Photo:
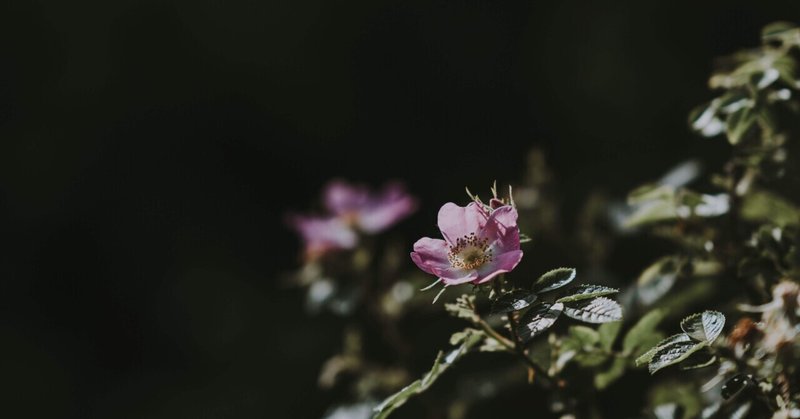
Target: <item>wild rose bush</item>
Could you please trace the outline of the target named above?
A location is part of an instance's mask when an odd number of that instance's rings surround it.
[[[800,108],[794,98],[800,87],[796,71],[800,29],[788,23],[775,23],[763,29],[763,46],[727,58],[709,80],[718,96],[689,113],[689,126],[700,135],[730,144],[730,158],[720,170],[704,175],[695,161],[680,164],[667,174],[632,191],[624,202],[591,195],[576,222],[579,231],[572,237],[560,231],[553,219],[559,212],[559,201],[541,151],[531,152],[532,171],[504,196],[493,186],[488,204],[468,191],[463,202],[440,202],[436,221],[441,237],[421,237],[412,245],[393,242],[384,234],[415,212],[419,202],[397,182],[376,191],[337,179],[326,186],[321,196],[323,214],[287,216],[287,221],[303,241],[302,268],[290,276],[293,284],[307,289],[307,310],[318,315],[338,315],[347,320],[342,350],[320,366],[319,387],[345,395],[328,411],[327,418],[402,416],[407,401],[434,399],[419,403],[407,414],[454,418],[479,416],[480,405],[507,393],[520,399],[515,406],[526,406],[519,414],[538,417],[800,418],[800,216],[796,134],[790,130]],[[609,247],[631,235],[652,237],[670,251],[654,260],[628,262],[644,268],[638,278],[624,278],[606,269]],[[413,359],[420,342],[414,341],[407,324],[429,324],[447,314],[462,324],[449,333],[449,346],[440,350],[425,373]],[[555,245],[570,252],[580,264],[573,267],[551,266],[537,278],[517,273],[527,263],[547,264],[539,250]],[[643,396],[625,398],[625,405],[601,409],[603,395],[621,383]],[[461,359],[480,356],[490,360],[478,369],[459,366]],[[438,378],[462,374],[465,384],[442,388]],[[546,403],[526,405],[524,393]]]

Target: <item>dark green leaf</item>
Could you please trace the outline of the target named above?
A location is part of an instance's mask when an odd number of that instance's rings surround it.
[[[599,297],[592,300],[566,303],[563,310],[566,315],[572,318],[589,323],[604,323],[622,320],[622,314],[621,307],[616,301],[603,297]]]
[[[619,290],[612,288],[599,285],[584,284],[570,289],[563,293],[564,297],[562,297],[555,301],[564,303],[578,301],[618,293]]]
[[[493,303],[491,311],[492,314],[508,313],[509,312],[521,310],[527,307],[537,299],[537,294],[531,291],[525,290],[516,290],[502,295]]]
[[[722,313],[715,311],[706,311],[689,316],[681,322],[681,329],[689,336],[698,341],[712,343],[720,334],[725,323],[725,317]]]
[[[542,293],[554,290],[563,286],[571,282],[576,276],[576,270],[573,268],[557,268],[542,275],[533,285],[533,290],[537,293]]]
[[[562,312],[564,305],[560,303],[550,304],[543,303],[534,306],[527,311],[519,320],[518,335],[524,343],[542,333],[552,326]]]
[[[682,370],[686,370],[697,369],[707,367],[711,365],[716,362],[717,358],[708,348],[704,348],[695,352],[682,362],[680,366]]]

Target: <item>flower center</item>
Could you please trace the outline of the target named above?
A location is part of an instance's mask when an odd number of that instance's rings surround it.
[[[492,260],[492,250],[488,248],[488,238],[478,239],[474,233],[469,234],[457,239],[455,244],[450,246],[450,250],[448,254],[448,259],[452,267],[468,270],[475,269]]]

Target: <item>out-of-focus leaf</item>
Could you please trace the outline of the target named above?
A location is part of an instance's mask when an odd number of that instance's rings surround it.
[[[599,326],[597,330],[600,336],[599,343],[600,347],[608,351],[612,348],[614,342],[622,326],[622,322],[608,322],[610,323],[605,323]]]
[[[632,228],[657,222],[669,220],[673,220],[678,218],[677,206],[673,199],[665,199],[661,200],[650,201],[639,204],[631,215],[624,221],[624,228]]]
[[[791,202],[782,197],[767,191],[761,190],[754,190],[743,198],[741,210],[741,215],[744,220],[755,222],[768,222],[783,227],[790,225],[796,225],[800,224],[800,210]]]
[[[628,204],[633,205],[656,200],[671,200],[675,194],[675,186],[668,184],[660,184],[650,183],[638,187],[629,193],[627,198]]]
[[[599,333],[595,330],[585,326],[578,325],[569,327],[569,334],[574,337],[580,342],[581,346],[592,346],[599,342],[600,337]]]
[[[521,310],[527,307],[537,299],[537,294],[531,291],[525,290],[516,290],[502,295],[493,303],[491,311],[492,314],[498,314]]]
[[[678,276],[682,262],[681,258],[677,256],[666,256],[659,259],[644,270],[637,280],[637,298],[643,305],[649,305],[655,302],[670,290],[674,284]]]
[[[794,23],[780,21],[778,22],[774,22],[767,25],[761,31],[762,39],[765,43],[776,42],[794,44],[800,43],[800,29]]]
[[[580,301],[564,304],[564,313],[569,317],[589,323],[603,323],[617,321],[622,319],[622,313],[621,306],[616,301],[603,297],[599,297],[588,301]]]
[[[692,315],[682,320],[681,325],[681,329],[692,338],[698,341],[712,343],[720,334],[725,323],[725,316],[721,313],[717,311],[706,311]]]
[[[526,234],[522,233],[520,233],[520,243],[526,243],[532,241],[532,238]]]
[[[445,310],[451,315],[458,318],[462,318],[473,322],[477,321],[478,317],[474,310],[474,306],[475,296],[465,294],[456,299],[456,303],[449,303],[445,304]]]
[[[738,144],[747,132],[753,127],[756,120],[756,113],[750,108],[745,107],[730,114],[727,120],[726,132],[728,137],[728,141],[733,145]]]
[[[572,288],[564,292],[562,297],[555,301],[565,303],[583,300],[614,294],[619,292],[619,290],[612,288],[599,285],[585,284]]]
[[[654,335],[656,326],[663,320],[666,315],[666,311],[662,309],[657,309],[651,311],[645,315],[628,331],[623,340],[623,353],[635,353],[638,348],[639,348]]]
[[[520,318],[517,332],[520,339],[525,342],[539,335],[552,326],[562,312],[564,305],[561,303],[550,304],[542,303],[532,307]]]
[[[757,383],[751,374],[738,374],[726,381],[721,390],[721,396],[727,400],[736,396],[744,391],[757,385]]]
[[[681,333],[669,337],[665,339],[660,342],[654,347],[646,352],[635,360],[635,365],[642,365],[650,362],[658,351],[674,344],[687,342],[691,342],[691,338],[685,333]]]
[[[576,270],[573,268],[557,268],[546,273],[536,280],[536,281],[533,285],[533,290],[537,293],[542,293],[554,290],[563,286],[571,282],[576,276]]]
[[[387,417],[396,409],[404,404],[409,398],[426,390],[437,380],[440,375],[472,348],[484,340],[485,335],[481,332],[473,329],[467,329],[463,335],[460,335],[454,340],[462,342],[459,346],[446,353],[440,351],[430,371],[421,378],[413,382],[393,395],[388,397],[373,410],[375,414],[374,419],[383,419]]]
[[[707,104],[699,106],[692,110],[689,115],[689,123],[692,129],[699,132],[706,137],[712,137],[721,133],[725,126],[718,114],[719,108],[719,100],[715,100]]]
[[[662,348],[654,354],[648,365],[648,371],[652,374],[664,368],[681,362],[685,360],[695,352],[707,346],[707,342],[687,342],[677,342]]]
[[[615,358],[608,369],[595,375],[594,380],[595,387],[599,390],[602,390],[606,388],[624,374],[626,367],[626,358]]]

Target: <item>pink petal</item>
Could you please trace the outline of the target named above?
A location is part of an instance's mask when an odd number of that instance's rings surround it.
[[[417,204],[415,199],[406,193],[402,187],[398,185],[393,185],[388,187],[380,197],[371,200],[369,204],[360,210],[357,220],[359,227],[366,232],[371,233],[375,233],[384,230],[412,213],[416,210]]]
[[[438,275],[442,281],[446,285],[456,285],[475,281],[479,276],[478,272],[475,270],[466,271],[459,269],[454,268],[450,268],[439,272]]]
[[[493,260],[483,266],[479,270],[479,278],[474,283],[479,284],[486,283],[498,275],[504,273],[512,271],[521,260],[523,253],[521,250],[513,250],[508,252],[495,256]]]
[[[419,268],[428,273],[433,274],[438,276],[438,272],[450,267],[448,256],[449,247],[445,241],[440,239],[434,239],[425,237],[418,240],[413,246],[414,250],[411,254],[411,258]]]
[[[442,234],[450,244],[454,244],[458,238],[469,235],[471,233],[478,233],[486,222],[486,215],[476,202],[472,202],[465,207],[461,207],[453,203],[446,203],[440,209],[438,215],[438,226]]]
[[[516,209],[510,206],[503,206],[493,211],[489,217],[484,228],[480,233],[481,238],[488,238],[492,246],[497,253],[503,253],[508,251],[520,249],[519,236],[519,230],[517,226],[517,219],[518,215]]]
[[[323,200],[326,208],[333,213],[337,215],[343,215],[355,211],[367,203],[368,196],[368,192],[365,187],[352,185],[340,180],[333,180],[325,188],[323,194]]]

